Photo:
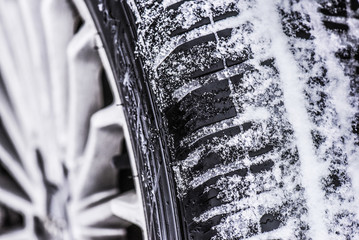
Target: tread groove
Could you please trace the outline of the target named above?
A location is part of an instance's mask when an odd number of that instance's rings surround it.
[[[206,35],[189,41],[184,43],[179,46],[175,48],[172,54],[189,50],[194,47],[201,44],[211,42],[216,42],[216,39],[214,34],[212,33],[207,35]]]
[[[184,147],[179,147],[177,143],[177,149],[176,153],[177,159],[182,160],[183,160],[188,156],[190,152],[197,148],[198,148],[203,145],[208,145],[213,138],[222,138],[226,136],[228,137],[232,137],[242,132],[240,126],[234,126],[229,128],[210,134],[195,141],[192,145]],[[248,122],[241,125],[244,132],[251,128],[253,124],[250,122]]]
[[[268,145],[258,150],[254,151],[249,151],[249,157],[254,157],[265,154],[273,150],[273,146],[272,145]]]
[[[191,92],[165,112],[168,120],[170,131],[178,141],[184,137],[189,132],[197,131],[200,128],[213,123],[236,116],[236,112],[235,107],[230,97],[230,90],[227,80],[211,83]],[[203,112],[200,106],[205,103],[207,106],[206,112]]]
[[[172,32],[171,31],[170,37],[174,37],[188,32],[196,28],[198,28],[205,25],[210,24],[210,19],[207,17],[200,20],[199,21],[192,25],[188,28],[184,28],[180,27],[176,29]]]
[[[340,32],[347,32],[349,30],[349,26],[346,24],[340,23],[324,20],[323,22],[324,26],[328,29],[333,30]]]

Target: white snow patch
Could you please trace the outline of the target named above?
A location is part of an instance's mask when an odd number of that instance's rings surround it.
[[[194,167],[197,164],[201,157],[204,150],[204,149],[205,148],[202,147],[198,148],[189,154],[189,155],[185,160],[181,161],[181,166],[186,169]]]
[[[203,36],[228,28],[233,28],[238,26],[247,21],[250,15],[244,13],[237,16],[232,17],[216,22],[213,24],[206,25],[192,30],[188,32],[183,35],[176,36],[172,38],[163,45],[154,60],[153,65],[153,70],[157,69],[162,62],[179,46],[184,43]]]
[[[173,99],[178,102],[179,101],[189,93],[203,86],[199,82],[195,80],[191,82],[187,84],[186,84],[179,88],[174,91],[172,95]]]
[[[313,239],[329,239],[328,231],[323,221],[317,219],[325,219],[324,195],[320,185],[320,181],[325,172],[326,167],[317,160],[312,144],[311,131],[312,127],[305,106],[305,100],[303,95],[304,86],[299,80],[299,72],[297,64],[289,50],[287,39],[282,30],[275,4],[266,0],[259,0],[258,3],[260,14],[268,23],[272,27],[267,30],[272,35],[272,51],[277,60],[276,64],[279,71],[282,82],[283,91],[286,109],[288,113],[288,118],[293,127],[295,136],[298,144],[297,144],[302,171],[302,180],[305,191],[305,195],[307,200],[308,212],[309,230]]]
[[[342,134],[347,136],[346,143],[346,149],[344,149],[348,157],[348,169],[347,171],[351,179],[352,186],[355,194],[355,199],[356,205],[359,206],[359,152],[357,148],[354,144],[354,138],[355,138],[351,132],[351,118],[357,110],[350,103],[349,97],[350,89],[350,81],[349,77],[345,75],[342,68],[334,57],[333,49],[338,49],[341,45],[341,39],[335,35],[329,35],[322,26],[320,17],[312,6],[314,4],[309,1],[304,1],[300,4],[309,14],[316,31],[314,32],[316,39],[314,42],[318,50],[327,57],[326,64],[329,77],[336,80],[332,85],[330,90],[335,108],[338,115],[340,127],[340,131]],[[348,23],[349,23],[351,34],[354,36],[359,36],[359,22],[350,18]],[[359,216],[359,208],[356,206],[355,210],[357,220]],[[329,132],[326,136],[336,137],[337,136]]]
[[[195,177],[194,178],[189,184],[191,188],[195,188],[201,185],[210,179],[216,176],[223,175],[236,170],[241,169],[245,167],[243,163],[244,160],[237,159],[239,160],[233,163],[224,165],[220,165],[216,167],[209,170],[203,174],[200,175]]]
[[[185,138],[180,142],[181,146],[188,144],[192,144],[200,139],[212,134],[226,129],[232,127],[237,126],[241,126],[242,124],[254,121],[264,121],[270,119],[270,113],[266,108],[262,107],[258,107],[256,108],[251,106],[246,109],[246,111],[231,119],[224,120],[220,122],[202,128],[197,131],[189,136]]]
[[[264,121],[269,119],[270,117],[270,115],[269,110],[263,107],[259,107],[255,108],[251,106],[252,107],[248,107],[241,115],[240,120],[244,121],[242,122],[260,121]]]
[[[163,8],[166,8],[180,1],[178,0],[163,0],[162,2]]]

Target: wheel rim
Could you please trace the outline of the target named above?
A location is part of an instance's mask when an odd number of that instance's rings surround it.
[[[85,5],[81,0],[72,5],[65,1],[52,0],[40,1],[4,1],[0,2],[0,101],[0,240],[7,239],[125,239],[136,225],[143,233],[146,233],[141,194],[138,181],[136,166],[121,102],[116,88],[116,84],[100,39]],[[128,180],[129,175],[133,175],[133,180]]]

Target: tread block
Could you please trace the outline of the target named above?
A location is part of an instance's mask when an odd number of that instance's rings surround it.
[[[200,159],[198,163],[193,169],[195,171],[206,171],[214,167],[218,164],[222,163],[224,161],[219,154],[218,154],[214,152],[210,152],[204,157]]]
[[[276,66],[275,65],[275,59],[271,58],[266,60],[265,60],[261,62],[260,63],[261,66],[266,67],[272,68],[277,74],[278,72],[278,70]]]
[[[196,22],[188,28],[184,28],[180,27],[171,32],[170,37],[173,37],[178,35],[183,34],[192,30],[199,27],[210,24],[211,22],[209,17],[205,17],[200,20]],[[238,11],[228,11],[230,12],[226,12],[223,14],[218,15],[214,17],[213,16],[213,21],[216,22],[225,19],[229,17],[237,16],[239,14]],[[186,1],[182,1],[178,3],[173,5],[172,5],[170,9],[175,9],[177,10],[181,4],[182,4]]]
[[[329,5],[322,7],[324,8],[320,8],[319,11],[320,12],[325,15],[330,16],[347,17],[347,13],[346,4],[345,0],[341,0],[337,1],[327,1],[330,2],[330,7],[328,2],[327,4]]]
[[[340,178],[337,174],[331,174],[330,176],[329,174],[330,184],[334,189],[336,189],[342,185],[343,183]]]
[[[264,232],[268,232],[276,229],[280,227],[281,222],[278,218],[278,216],[274,214],[265,214],[261,217],[260,221],[261,231]]]
[[[311,39],[314,37],[310,34],[311,28],[308,24],[309,20],[304,18],[301,14],[302,13],[296,12],[286,13],[283,11],[281,11],[282,17],[283,29],[285,34],[289,37],[301,38],[306,40]]]
[[[200,69],[193,72],[192,72],[190,77],[192,78],[196,78],[200,77],[216,72],[224,69],[224,64],[222,60],[220,59],[218,59],[218,61],[207,68],[203,69],[205,70],[200,70]]]
[[[351,10],[355,11],[358,10],[359,6],[359,1],[357,0],[350,0],[350,6]]]
[[[250,129],[253,125],[251,122],[247,122],[241,125],[244,132],[245,131],[246,131]]]
[[[231,137],[235,136],[241,132],[241,130],[240,126],[234,126],[206,136],[198,140],[193,144],[189,147],[183,148],[178,148],[176,153],[177,159],[183,160],[188,156],[190,152],[199,147],[203,145],[207,145],[210,144],[211,140],[214,138],[222,138],[226,136]],[[252,127],[252,123],[251,122],[247,122],[242,125],[243,131],[245,131]]]
[[[309,31],[301,29],[297,30],[295,34],[297,38],[308,39],[312,38],[311,37],[311,35]]]
[[[248,50],[244,52],[242,52],[242,54],[237,57],[239,58],[234,59],[228,58],[225,60],[227,68],[228,67],[230,67],[236,65],[241,64],[245,62],[251,58],[252,56],[251,57],[251,52],[252,51]]]
[[[188,1],[191,1],[189,0],[181,0],[183,1],[179,1],[176,3],[171,5],[166,8],[168,10],[172,10],[170,9],[174,10],[178,10],[179,7],[184,3]]]
[[[359,47],[357,47],[354,53],[354,59],[359,62]]]
[[[349,30],[349,26],[346,24],[333,22],[331,21],[323,21],[324,26],[328,29],[340,32],[347,32]]]
[[[265,60],[261,62],[260,63],[261,67],[262,66],[274,67],[274,62],[275,62],[274,58],[270,58],[270,59]]]
[[[255,173],[259,173],[261,172],[270,170],[274,165],[274,162],[271,160],[267,160],[269,161],[262,162],[264,163],[254,164],[250,166],[250,170],[251,172],[257,174]]]
[[[178,102],[165,112],[168,122],[170,131],[174,136],[178,140],[192,132],[197,130],[200,128],[213,123],[236,116],[236,112],[235,107],[230,97],[230,88],[227,80],[223,80],[208,84],[200,88],[195,90],[184,97],[182,100]]]
[[[326,193],[334,193],[340,191],[339,187],[340,188],[345,184],[349,182],[350,182],[349,178],[346,172],[342,170],[338,169],[331,169],[329,175],[322,179],[324,184]]]
[[[215,138],[215,137],[219,138],[223,138],[225,136],[229,136],[231,137],[236,135],[240,133],[240,131],[241,131],[239,126],[235,126],[209,135],[202,138],[196,141],[191,147],[185,148],[179,148],[177,152],[177,158],[179,159],[183,159],[183,160],[188,156],[191,151],[201,146],[202,145],[206,145],[210,143],[211,139]]]
[[[210,240],[216,233],[216,231],[212,229],[212,226],[214,226],[218,225],[225,216],[226,215],[217,215],[208,220],[209,221],[197,223],[193,221],[187,225],[189,229],[190,235],[190,239],[193,240]]]
[[[227,12],[226,12],[223,14],[218,15],[213,17],[214,22],[215,22],[231,17],[237,16],[240,13],[237,11],[229,11]]]
[[[260,61],[260,65],[264,67],[268,67],[272,69],[277,73],[278,73],[278,70],[276,66],[275,65],[275,59],[271,58],[266,60],[265,60],[261,62]]]
[[[187,51],[196,46],[204,43],[211,42],[215,42],[216,40],[215,36],[212,32],[211,34],[206,35],[192,40],[185,43],[177,47],[173,52],[174,53],[182,52],[183,51]]]
[[[273,147],[272,145],[269,145],[265,146],[265,147],[255,151],[249,151],[249,153],[248,153],[250,157],[254,157],[265,154],[271,151],[272,149],[273,151]]]
[[[229,38],[231,35],[233,28],[227,28],[222,30],[217,32],[218,37],[221,38]]]
[[[207,192],[204,192],[206,188],[216,183],[220,178],[225,177],[229,177],[237,175],[237,176],[244,177],[248,174],[248,168],[241,168],[223,175],[219,175],[212,178],[207,181],[201,185],[193,189],[190,189],[185,197],[184,196],[183,202],[186,209],[190,209],[190,211],[186,212],[186,216],[185,216],[187,220],[191,220],[195,217],[197,217],[202,213],[207,210],[221,205],[227,203],[221,199],[218,199],[217,196],[220,192],[216,189],[211,189]],[[244,195],[240,196],[244,198]]]
[[[339,58],[343,60],[349,60],[351,59],[351,55],[352,49],[349,45],[348,47],[340,49],[336,52],[335,51],[335,55],[338,59]]]
[[[210,140],[216,137],[217,138],[222,138],[225,136],[233,137],[234,136],[240,133],[241,131],[239,126],[233,126],[235,127],[228,128],[218,132],[211,134],[200,139],[192,145],[196,148],[199,147],[201,145],[208,144]],[[251,126],[251,123],[247,123],[250,124]]]
[[[241,73],[237,75],[230,77],[231,82],[236,85],[239,85],[243,83],[242,79],[244,75],[244,71],[243,73]]]
[[[359,113],[357,113],[352,121],[351,125],[352,127],[352,132],[357,135],[359,136]]]
[[[210,20],[207,16],[206,18],[204,18],[192,25],[188,28],[184,28],[180,27],[176,29],[172,32],[171,31],[170,37],[173,37],[190,31],[196,28],[198,28],[205,25],[210,24]]]

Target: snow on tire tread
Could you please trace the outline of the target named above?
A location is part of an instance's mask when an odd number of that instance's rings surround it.
[[[190,239],[357,239],[359,235],[359,213],[356,207],[359,203],[358,150],[359,89],[357,79],[359,68],[359,35],[358,4],[354,1],[334,0],[330,1],[240,0],[175,1],[171,0],[157,2],[137,0],[140,15],[138,52],[143,59],[157,103],[167,124],[168,140],[172,149],[171,165],[176,180],[178,199],[184,218],[184,224]]]

